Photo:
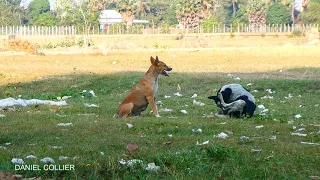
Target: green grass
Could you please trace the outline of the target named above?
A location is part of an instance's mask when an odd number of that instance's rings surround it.
[[[161,118],[155,118],[151,111],[150,107],[139,117],[124,119],[113,118],[118,105],[125,97],[131,89],[133,84],[139,81],[143,73],[130,72],[110,75],[70,75],[62,77],[54,77],[43,80],[9,85],[0,87],[0,99],[11,97],[18,98],[19,94],[25,99],[35,98],[44,99],[53,99],[59,96],[69,95],[73,97],[67,100],[69,106],[62,106],[60,114],[67,115],[59,118],[51,109],[55,107],[45,105],[22,107],[17,107],[20,111],[8,112],[0,111],[5,117],[0,119],[0,145],[7,149],[0,149],[0,170],[17,174],[21,174],[25,177],[35,177],[63,179],[219,179],[307,179],[311,176],[320,176],[320,166],[319,145],[303,145],[300,141],[319,143],[320,139],[319,127],[310,124],[320,124],[319,107],[315,105],[320,103],[320,84],[318,80],[302,79],[261,78],[253,76],[240,75],[242,81],[236,81],[224,74],[199,74],[171,73],[169,77],[160,76],[157,100],[163,101],[163,107],[158,106],[159,109],[170,108],[173,112],[160,112]],[[215,113],[219,110],[207,97],[215,93],[207,93],[207,89],[218,89],[223,85],[229,83],[239,83],[251,90],[259,90],[254,94],[258,105],[263,104],[269,111],[266,116],[260,116],[258,109],[252,119],[230,119],[202,118],[203,114]],[[39,160],[45,157],[52,157],[57,165],[71,164],[75,166],[75,171],[15,171],[14,166],[11,162],[11,158],[22,158],[26,164],[44,165]],[[141,159],[144,164],[130,168],[119,163],[121,159],[127,160],[134,159]],[[294,132],[293,127],[301,128],[301,124],[305,125],[307,137],[292,136],[289,132]],[[150,172],[145,170],[145,165],[153,162],[161,169],[157,172]],[[93,90],[98,97],[82,97],[81,91],[87,89]],[[199,96],[195,99],[206,104],[202,107],[192,104],[191,96],[195,93]],[[130,152],[126,151],[126,145],[134,142],[139,146],[137,150]],[[229,137],[225,139],[218,139],[213,136],[222,132],[229,132]],[[85,108],[83,103],[98,104],[99,108]],[[72,127],[57,127],[57,123],[69,123],[73,123]],[[173,96],[180,84],[182,97]],[[240,141],[240,136],[247,136],[252,140],[247,142]],[[201,143],[208,140],[209,144],[197,147],[196,142]],[[262,149],[261,153],[252,153],[250,149]],[[26,155],[36,155],[37,159],[26,159]],[[266,95],[271,95],[275,99],[260,99]],[[196,133],[191,130],[202,128],[203,133]],[[89,114],[95,112],[95,116],[82,116],[77,114]],[[265,90],[271,88],[275,94],[268,94]],[[180,113],[181,108],[187,110],[187,115]],[[132,123],[134,127],[129,129],[125,123]],[[299,120],[293,117],[297,114],[303,115]],[[68,156],[66,160],[59,160],[59,156]],[[259,125],[265,125],[260,130],[254,127]],[[289,99],[285,98],[289,93],[294,96]],[[270,140],[270,136],[276,136],[277,140]],[[164,99],[164,95],[170,95],[171,98]],[[55,149],[51,146],[58,146],[62,148]],[[293,120],[293,125],[287,122]],[[173,134],[171,139],[167,134]],[[252,86],[245,85],[253,82]],[[312,71],[319,73],[319,69]],[[11,145],[4,145],[10,141]]]

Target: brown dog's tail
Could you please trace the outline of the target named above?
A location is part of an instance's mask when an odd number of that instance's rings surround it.
[[[133,107],[134,107],[134,104],[132,103],[125,103],[127,104],[122,104],[118,107],[118,111],[117,116],[119,118],[125,118],[129,116]]]

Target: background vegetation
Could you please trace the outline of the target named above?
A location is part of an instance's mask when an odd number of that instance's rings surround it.
[[[47,26],[64,25],[87,26],[98,26],[99,11],[105,9],[114,9],[120,12],[125,23],[130,26],[133,19],[145,19],[150,21],[149,26],[159,26],[163,24],[170,26],[175,26],[179,23],[186,27],[197,27],[202,23],[208,24],[209,23],[233,25],[244,24],[260,25],[265,23],[272,24],[290,24],[293,22],[291,18],[293,1],[281,0],[283,1],[272,0],[267,2],[260,0],[193,0],[189,1],[181,0],[135,0],[131,1],[123,0],[94,0],[96,1],[83,0],[82,2],[71,0],[59,0],[51,9],[48,0],[34,0],[26,7],[20,7],[21,0],[2,0],[0,3],[0,25],[32,25]],[[318,10],[320,6],[320,0],[312,0],[304,6],[304,10],[300,15],[296,23],[320,23],[320,14]]]

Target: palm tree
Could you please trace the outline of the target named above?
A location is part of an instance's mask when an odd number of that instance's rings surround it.
[[[249,20],[249,23],[251,27],[260,27],[266,24],[266,17],[267,5],[266,1],[262,0],[249,0],[248,3],[247,8]]]

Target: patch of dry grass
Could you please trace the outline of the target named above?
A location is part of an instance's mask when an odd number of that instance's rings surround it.
[[[9,83],[30,81],[45,76],[79,73],[83,74],[92,73],[102,74],[113,73],[123,71],[140,71],[144,72],[149,66],[149,60],[150,56],[158,55],[161,60],[172,66],[175,72],[223,73],[246,73],[271,72],[288,69],[309,67],[320,68],[320,60],[319,47],[313,47],[268,47],[246,48],[216,48],[204,50],[198,49],[190,49],[187,51],[180,49],[173,50],[155,49],[148,51],[126,51],[116,50],[112,51],[106,56],[80,55],[58,55],[36,56],[0,56],[0,71],[2,75],[0,78],[0,84],[5,84]],[[315,74],[315,78],[319,78],[320,75]]]

